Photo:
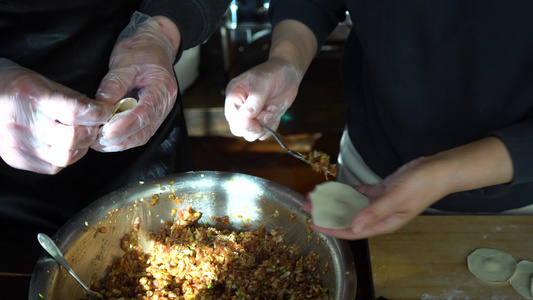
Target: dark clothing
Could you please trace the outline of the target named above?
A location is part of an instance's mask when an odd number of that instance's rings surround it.
[[[196,45],[206,40],[215,29],[226,10],[230,0],[190,0],[172,1],[164,0],[142,1],[129,0],[119,1],[88,0],[72,1],[8,1],[0,0],[0,57],[6,58],[22,66],[36,71],[53,80],[94,98],[101,80],[108,70],[109,57],[118,35],[128,24],[131,16],[136,10],[153,16],[158,15],[167,16],[177,24],[182,37],[181,51]],[[140,180],[193,169],[192,157],[187,140],[187,132],[179,95],[175,106],[159,129],[146,145],[118,153],[101,153],[92,150],[78,162],[66,168],[56,175],[46,175],[15,169],[0,161],[0,238],[2,245],[0,252],[0,272],[30,273],[40,252],[36,237],[38,231],[51,235],[75,213],[93,201],[112,191]]]
[[[511,183],[450,195],[434,204],[434,208],[459,212],[498,212],[533,204],[533,1],[387,1],[335,0],[324,1],[312,0],[272,0],[270,7],[270,15],[274,25],[285,19],[293,19],[303,22],[314,32],[320,46],[326,37],[345,17],[345,10],[349,11],[353,27],[346,42],[342,68],[343,85],[348,103],[347,125],[352,142],[368,166],[381,177],[386,177],[407,162],[421,156],[427,156],[492,135],[501,139],[511,154],[515,176]]]

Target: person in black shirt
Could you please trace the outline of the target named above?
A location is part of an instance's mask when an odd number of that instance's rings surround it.
[[[339,181],[352,185],[371,199],[371,205],[354,216],[350,229],[334,230],[312,227],[320,232],[347,239],[357,239],[394,231],[419,214],[425,212],[450,213],[500,213],[529,212],[533,201],[533,36],[533,3],[521,1],[415,1],[311,0],[273,0],[270,5],[270,15],[273,27],[272,44],[268,60],[237,77],[227,85],[225,113],[233,134],[249,141],[268,138],[268,134],[258,123],[277,129],[281,117],[292,103],[308,66],[330,32],[349,14],[353,26],[345,43],[341,74],[348,107],[346,132],[341,143]]]
[[[41,251],[36,239],[37,233],[42,232],[51,236],[74,214],[93,201],[117,189],[144,179],[192,170],[193,165],[177,82],[173,67],[183,51],[204,42],[217,27],[229,4],[230,0],[140,1],[29,1],[0,1],[0,140],[0,221],[2,246],[0,252],[0,289],[6,299],[27,298],[29,277]],[[113,105],[126,96],[132,96],[138,100],[137,106],[112,121]],[[13,284],[14,278],[22,278],[22,284]]]

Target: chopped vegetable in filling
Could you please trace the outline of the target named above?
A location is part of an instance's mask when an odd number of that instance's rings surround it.
[[[319,254],[312,252],[303,258],[297,246],[286,244],[284,240],[285,235],[275,228],[268,233],[263,225],[255,230],[240,232],[214,228],[197,224],[201,214],[189,208],[178,212],[174,221],[152,234],[151,238],[155,245],[144,254],[137,244],[136,234],[138,227],[122,239],[121,247],[126,253],[112,263],[105,278],[93,285],[92,288],[102,293],[106,299],[235,299],[329,299],[328,290],[322,283],[317,265],[320,259]]]
[[[311,165],[312,169],[318,172],[324,172],[326,176],[330,175],[334,177],[337,175],[337,164],[330,164],[330,157],[328,154],[315,150],[314,150],[303,156],[308,162]]]

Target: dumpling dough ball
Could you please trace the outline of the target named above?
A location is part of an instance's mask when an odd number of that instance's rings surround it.
[[[519,294],[528,299],[533,299],[532,294],[532,290],[533,266],[533,262],[525,260],[521,260],[523,261],[518,262],[517,268],[514,274],[509,281],[511,285]]]
[[[355,215],[369,204],[369,199],[365,196],[357,191],[351,186],[339,182],[329,181],[318,185],[310,192],[309,196],[312,204],[311,215],[314,223],[318,226],[331,229],[340,229],[349,228],[352,220]]]
[[[515,272],[517,268],[517,263],[513,256],[500,250],[487,248],[479,248],[470,254],[467,259],[468,268],[474,276],[475,276],[479,279],[488,283],[504,283],[508,282]]]

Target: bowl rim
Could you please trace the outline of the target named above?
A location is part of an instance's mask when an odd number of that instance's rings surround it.
[[[179,178],[193,178],[197,176],[213,178],[223,181],[239,177],[256,181],[273,189],[282,191],[290,197],[286,198],[294,204],[302,207],[306,199],[303,195],[288,187],[261,177],[239,173],[215,171],[189,171],[191,172],[176,173],[149,179],[120,188],[99,198],[72,216],[52,237],[61,251],[65,252],[78,237],[83,235],[83,230],[79,230],[81,222],[93,224],[99,222],[103,213],[107,213],[111,209],[123,207],[124,203],[122,199],[127,195],[142,190],[146,193],[153,189],[154,193],[160,190],[162,184],[174,182]],[[357,287],[355,261],[352,251],[347,240],[340,239],[315,232],[319,237],[328,241],[339,253],[339,262],[346,271],[345,281],[339,283],[340,294],[338,299],[355,299]],[[48,283],[45,277],[37,275],[56,272],[59,265],[43,250],[36,264],[30,280],[29,299],[42,300],[40,295],[48,293]]]

